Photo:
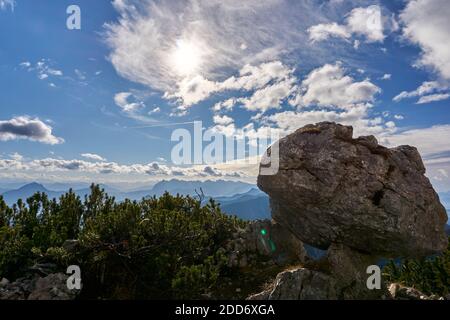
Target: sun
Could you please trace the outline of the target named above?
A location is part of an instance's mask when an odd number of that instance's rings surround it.
[[[181,76],[189,76],[193,75],[199,71],[201,64],[201,60],[202,52],[199,45],[192,41],[180,40],[177,41],[172,53],[170,56],[170,63],[172,67],[177,74]]]

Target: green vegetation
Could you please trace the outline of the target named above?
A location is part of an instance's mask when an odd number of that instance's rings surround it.
[[[219,283],[218,279],[229,274],[224,246],[238,227],[242,227],[246,224],[237,218],[224,215],[213,201],[202,207],[200,200],[189,197],[165,195],[161,197],[118,203],[97,186],[92,185],[90,194],[83,201],[70,190],[58,200],[51,200],[44,194],[37,193],[24,203],[20,200],[10,209],[0,196],[0,276],[11,280],[24,275],[32,264],[41,261],[57,263],[63,273],[69,264],[79,265],[82,270],[83,283],[82,298],[95,299],[171,299],[184,298],[195,299],[215,290]],[[66,249],[65,241],[77,239],[76,248]]]
[[[391,260],[384,270],[384,275],[387,281],[400,283],[406,286],[413,287],[428,295],[435,294],[441,296],[445,296],[450,294],[450,243],[448,248],[442,255],[430,258],[418,260],[405,260],[398,264]]]

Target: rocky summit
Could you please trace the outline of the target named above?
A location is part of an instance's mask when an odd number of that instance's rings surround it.
[[[394,148],[381,147],[374,136],[353,138],[353,127],[326,122],[306,126],[279,141],[279,154],[280,168],[277,174],[272,176],[262,175],[258,176],[258,186],[270,196],[273,219],[288,229],[304,242],[321,249],[328,249],[334,242],[373,256],[388,257],[420,257],[440,252],[446,248],[448,242],[445,232],[447,217],[445,210],[425,173],[425,168],[418,150],[410,146],[401,146]]]

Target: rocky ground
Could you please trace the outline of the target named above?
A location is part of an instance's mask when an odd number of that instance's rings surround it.
[[[0,282],[0,300],[70,300],[75,299],[77,295],[77,291],[69,290],[67,287],[67,282],[68,276],[63,273],[51,273],[57,266],[50,264],[41,264],[33,267],[29,274],[12,282],[4,278]]]

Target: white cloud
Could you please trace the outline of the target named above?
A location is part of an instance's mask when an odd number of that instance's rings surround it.
[[[0,140],[3,141],[25,139],[29,140],[43,143],[48,144],[59,144],[64,142],[64,140],[53,135],[52,132],[52,127],[37,118],[33,118],[26,116],[20,116],[7,120],[0,120]]]
[[[450,98],[450,94],[434,94],[430,95],[421,97],[417,103],[418,104],[424,104],[446,100]]]
[[[174,176],[191,178],[224,177],[245,177],[245,173],[228,169],[224,163],[220,167],[207,165],[199,165],[188,167],[183,167],[171,166],[155,162],[144,164],[133,164],[125,165],[114,162],[108,162],[99,160],[95,162],[75,159],[71,160],[48,158],[25,161],[23,158],[9,159],[4,159],[0,158],[0,174],[3,176],[14,176],[18,171],[21,174],[27,174],[31,177],[41,177],[43,172],[48,176],[53,175],[61,179],[75,172],[79,179],[83,177],[89,181],[90,177],[95,176],[99,178],[109,176],[113,178],[118,176],[125,177],[129,179],[146,179],[146,177],[163,177]]]
[[[448,142],[450,139],[450,125],[437,125],[427,128],[406,130],[406,131],[396,133],[395,135],[387,137],[384,142],[390,146],[409,145],[417,146],[419,150],[424,156],[426,158],[436,154],[450,152],[450,146]]]
[[[422,50],[422,55],[418,62],[419,65],[429,67],[434,70],[442,77],[446,79],[450,79],[450,48],[448,44],[450,43],[450,25],[447,20],[450,15],[450,6],[448,0],[410,0],[400,16],[403,27],[403,32],[405,37],[411,42],[418,45]]]
[[[377,93],[381,92],[381,89],[372,83],[367,79],[359,82],[355,81],[351,76],[345,75],[345,71],[339,62],[333,65],[327,64],[312,71],[302,83],[301,86],[302,93],[300,93],[292,103],[301,107],[313,106],[326,107],[348,108],[356,104],[370,102],[374,100]]]
[[[293,74],[294,70],[289,68],[280,61],[270,61],[272,62],[263,63],[256,66],[250,65],[245,65],[239,72],[239,76],[232,76],[220,82],[210,81],[201,76],[197,76],[193,78],[186,78],[179,83],[178,90],[170,94],[164,96],[169,99],[178,99],[183,106],[188,107],[209,98],[212,94],[229,91],[243,91],[248,92],[256,90],[264,90],[268,93],[280,97],[280,91],[286,91],[286,87],[296,80]],[[254,100],[258,100],[261,103],[259,108],[253,107],[257,109],[267,109],[271,106],[267,106],[268,100],[264,101],[259,97],[263,92],[255,93]],[[246,100],[243,100],[244,105]]]
[[[121,93],[117,93],[114,97],[114,101],[117,106],[121,108],[124,112],[128,112],[128,113],[136,111],[141,108],[145,107],[145,104],[141,101],[136,100],[136,97],[130,92],[119,92]]]
[[[8,8],[9,6],[13,12],[14,11],[15,3],[15,1],[13,0],[0,0],[0,10],[4,10]]]
[[[390,80],[392,77],[392,75],[390,74],[384,74],[381,78],[381,80]]]
[[[103,161],[103,162],[107,160],[101,156],[97,154],[89,153],[84,153],[80,155],[82,156],[82,157],[90,160],[99,161]]]
[[[53,68],[49,65],[50,61],[49,59],[41,59],[33,66],[31,62],[27,61],[25,61],[19,64],[20,67],[25,69],[29,72],[33,71],[36,72],[37,76],[40,80],[44,80],[49,78],[51,76],[55,77],[59,77],[63,76],[63,72],[60,70]]]
[[[64,73],[60,70],[49,68],[47,70],[48,75],[49,74],[55,76],[62,76],[63,74]]]
[[[400,94],[393,98],[393,101],[398,102],[404,99],[417,97],[421,97],[435,93],[437,93],[445,91],[450,89],[448,85],[435,81],[429,81],[421,84],[416,90],[408,92],[409,91],[404,91],[400,93]],[[427,100],[426,98],[425,101]]]
[[[354,126],[355,131],[355,135],[383,135],[395,132],[396,128],[394,122],[389,122],[385,123],[381,118],[369,118],[370,106],[361,104],[345,111],[331,110],[294,111],[285,111],[267,117],[263,119],[263,123],[280,128],[284,135],[289,134],[302,127],[308,124],[326,121],[331,122],[335,122]]]
[[[213,111],[218,112],[222,110],[228,111],[232,111],[234,107],[237,102],[235,98],[230,98],[226,100],[219,102],[213,106]]]
[[[341,25],[335,22],[315,25],[308,29],[309,37],[312,42],[317,42],[326,40],[332,37],[340,38],[348,40],[354,35],[363,36],[367,42],[383,42],[385,38],[385,29],[395,29],[395,20],[384,17],[380,6],[376,5],[374,5],[367,7],[361,7],[353,9],[348,15],[346,19],[345,24]],[[354,40],[354,48],[358,49],[360,44],[360,40]]]
[[[384,29],[382,13],[380,6],[376,5],[373,5],[366,8],[356,8],[351,11],[347,19],[347,26],[349,30],[353,33],[364,36],[367,42],[383,42],[384,38]]]
[[[132,0],[116,0],[112,2],[119,15],[118,21],[106,25],[105,39],[111,49],[110,60],[119,74],[127,79],[147,86],[164,94],[165,99],[175,99],[180,107],[174,114],[185,114],[189,107],[206,99],[213,94],[229,90],[255,90],[264,88],[268,83],[257,88],[245,83],[246,79],[245,75],[241,75],[235,79],[230,75],[236,74],[239,70],[257,68],[271,61],[294,61],[298,61],[299,56],[308,61],[320,60],[326,53],[317,54],[321,49],[313,46],[307,50],[298,50],[308,46],[306,29],[319,21],[323,21],[324,14],[334,17],[339,15],[331,3],[322,5],[323,12],[316,10],[323,0],[300,1],[272,0],[263,1],[257,0],[227,0],[174,0],[170,1]],[[255,77],[251,80],[256,83],[265,77]]]
[[[231,117],[224,115],[225,116],[215,115],[213,118],[214,123],[220,125],[228,125],[234,122],[234,121]]]
[[[240,1],[232,0],[224,2],[216,0],[202,1],[189,0],[185,1],[177,0],[165,2],[121,0],[117,0],[113,3],[120,16],[119,23],[107,25],[106,39],[112,49],[111,62],[120,74],[129,79],[162,91],[171,91],[186,75],[180,74],[172,58],[184,52],[193,53],[195,60],[199,59],[198,68],[189,78],[201,75],[208,79],[215,79],[222,74],[225,68],[240,69],[243,65],[254,62],[262,62],[257,57],[272,60],[276,58],[280,51],[266,49],[283,47],[293,39],[301,37],[299,33],[295,35],[288,31],[290,22],[296,25],[308,23],[314,16],[311,4],[295,3],[296,10],[284,7],[284,1],[278,0],[259,1],[255,0]],[[306,16],[303,20],[295,20],[300,16]],[[180,42],[185,44],[180,50]],[[281,16],[285,18],[284,22],[280,20]],[[265,51],[268,55],[260,54]],[[245,50],[241,49],[245,43]]]
[[[147,113],[150,115],[154,114],[159,113],[161,112],[161,108],[160,107],[156,107],[154,108]]]
[[[21,161],[23,160],[23,156],[20,154],[16,152],[12,154],[11,153],[10,158],[17,161]]]
[[[350,38],[351,34],[347,27],[348,26],[339,25],[336,23],[331,23],[327,24],[321,24],[313,26],[308,29],[309,36],[311,41],[315,42],[322,41],[326,40],[331,37],[336,37],[346,39]]]
[[[254,92],[252,96],[248,98],[242,98],[238,100],[242,105],[245,109],[252,111],[259,111],[263,113],[271,109],[278,109],[281,107],[281,103],[286,99],[293,93],[295,88],[293,78],[285,81],[279,82],[272,85],[267,86]]]
[[[25,68],[30,68],[31,66],[31,62],[27,61],[25,61],[21,63],[20,62],[19,66]]]

